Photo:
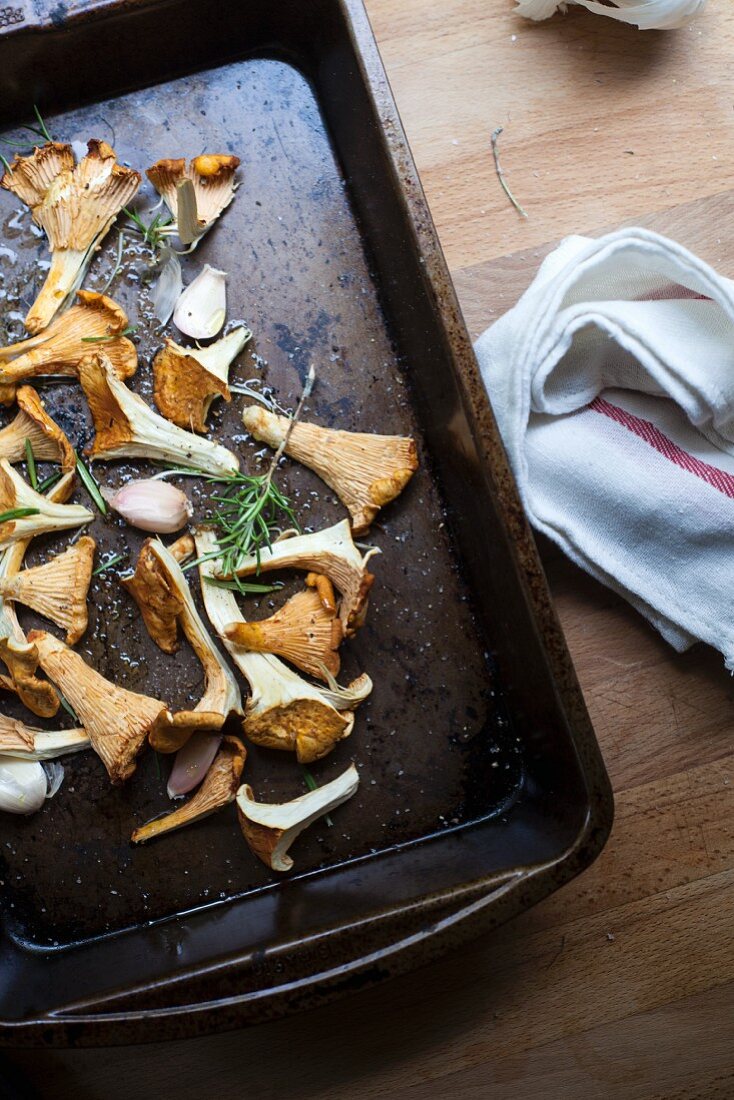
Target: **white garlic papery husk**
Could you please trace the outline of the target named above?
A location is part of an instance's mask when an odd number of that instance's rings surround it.
[[[517,0],[516,14],[535,20],[542,20],[550,17],[556,10],[565,11],[570,4],[576,4],[582,6],[591,12],[637,26],[641,30],[675,29],[683,26],[703,9],[707,0],[615,0],[616,7],[611,7],[593,0]]]
[[[49,791],[49,783],[46,772],[42,764],[36,761],[23,760],[0,756],[0,811],[23,815],[29,815],[38,811],[44,803]]]
[[[129,482],[114,493],[102,490],[108,504],[124,518],[130,525],[149,532],[160,534],[172,533],[181,529],[190,519],[193,513],[192,505],[184,492],[164,480],[143,479]]]
[[[173,316],[173,321],[177,328],[186,335],[197,340],[208,340],[217,335],[223,326],[226,318],[226,273],[213,268],[207,263],[201,272],[183,292],[176,305]]]
[[[183,291],[183,284],[180,261],[174,251],[167,246],[163,246],[161,250],[161,261],[158,267],[158,275],[151,292],[151,298],[155,317],[163,325],[167,324]]]

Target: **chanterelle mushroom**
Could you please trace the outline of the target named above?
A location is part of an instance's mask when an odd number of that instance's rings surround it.
[[[339,740],[349,735],[354,723],[353,709],[369,695],[373,686],[369,677],[363,674],[346,688],[340,688],[331,677],[328,688],[310,684],[273,655],[242,650],[226,636],[225,627],[244,622],[232,592],[208,583],[207,578],[216,575],[217,560],[205,556],[216,551],[217,543],[212,531],[202,530],[196,533],[197,554],[204,559],[199,566],[203,598],[210,621],[250,685],[251,694],[247,701],[243,729],[248,738],[257,744],[272,748],[295,752],[299,761],[307,763],[325,756]]]
[[[197,225],[192,227],[196,233],[184,233],[183,242],[188,244],[196,237],[203,235],[233,199],[237,186],[234,182],[234,174],[240,163],[239,158],[231,155],[203,154],[192,160],[187,167],[184,158],[160,160],[145,172],[147,176],[164,200],[174,221],[179,225],[181,211],[179,204],[180,188],[185,181],[191,181],[196,210]]]
[[[18,413],[14,420],[0,431],[0,456],[13,463],[26,459],[26,440],[30,444],[34,458],[39,461],[47,461],[59,463],[64,471],[72,471],[75,467],[74,451],[66,435],[47,413],[36,390],[29,386],[22,386],[17,390]]]
[[[102,294],[84,290],[77,292],[77,303],[60,315],[39,335],[0,349],[0,403],[10,403],[14,396],[16,385],[26,379],[37,376],[67,377],[77,375],[80,361],[94,348],[96,340],[100,342],[118,377],[124,379],[133,375],[137,368],[137,351],[134,344],[122,334],[128,327],[127,315],[113,300]]]
[[[79,728],[55,731],[40,730],[27,726],[23,723],[4,715],[0,715],[0,755],[32,760],[45,760],[90,748],[90,741],[84,729]]]
[[[85,632],[88,625],[87,596],[91,578],[96,544],[93,538],[85,535],[64,552],[50,559],[47,563],[24,570],[9,577],[0,576],[0,596],[24,604],[67,631],[66,642],[70,646],[76,644]]]
[[[153,698],[123,689],[106,679],[88,665],[81,656],[44,631],[30,631],[28,641],[36,644],[42,669],[59,688],[81,720],[89,736],[92,746],[102,760],[113,783],[122,783],[135,771],[137,756],[144,744],[149,730],[160,713],[166,709],[165,704]]]
[[[353,542],[349,521],[345,520],[321,531],[276,541],[268,548],[262,549],[258,556],[252,555],[241,560],[235,573],[241,577],[277,569],[295,568],[327,576],[341,594],[339,616],[347,636],[354,634],[364,621],[369,593],[374,577],[365,567],[372,555],[380,553],[379,549],[373,547],[363,556]]]
[[[56,691],[51,683],[36,676],[39,660],[36,646],[28,642],[20,626],[12,602],[6,601],[0,596],[0,657],[8,669],[9,677],[0,676],[0,687],[16,693],[24,704],[35,714],[42,717],[51,717],[57,713],[60,705]],[[20,571],[24,556],[32,538],[28,537],[11,544],[0,556],[0,578],[4,581],[11,579]],[[58,504],[66,501],[73,490],[75,474],[69,471],[46,494],[48,500]]]
[[[189,800],[171,813],[150,822],[134,831],[131,838],[133,843],[141,843],[204,818],[235,799],[246,756],[245,747],[238,738],[226,735],[199,789]]]
[[[225,626],[225,636],[240,648],[249,651],[276,654],[310,675],[325,681],[327,672],[336,678],[340,667],[338,648],[343,638],[343,626],[335,616],[335,609],[327,610],[315,588],[310,587],[293,596],[269,618],[254,622],[236,622]]]
[[[355,534],[362,534],[368,529],[379,509],[397,497],[404,488],[418,467],[416,445],[412,438],[335,430],[300,421],[294,424],[286,417],[277,415],[257,406],[247,406],[243,413],[243,424],[255,438],[276,449],[283,443],[290,428],[285,450],[286,454],[315,471],[338,496],[349,510]]]
[[[179,624],[204,669],[205,691],[193,711],[177,715],[161,716],[151,733],[151,743],[158,751],[167,752],[177,751],[197,729],[215,730],[221,727],[229,714],[243,714],[240,691],[234,676],[218,651],[198,613],[185,577],[175,556],[158,540],[149,539],[143,544],[134,575],[123,580],[123,584],[137,602],[152,638],[165,651],[171,653],[177,649],[177,629]],[[178,540],[178,546],[182,548],[183,540]]]
[[[85,157],[74,167],[71,146],[51,142],[27,157],[16,156],[0,182],[0,186],[14,193],[29,206],[34,221],[45,231],[52,255],[50,269],[42,289],[24,321],[29,332],[37,333],[49,325],[56,313],[64,307],[83,277],[91,258],[122,208],[133,198],[141,182],[140,174],[117,163],[114,150],[105,141],[91,140]]]
[[[93,418],[96,432],[94,444],[85,451],[95,460],[112,460],[122,458],[148,458],[172,465],[193,467],[216,476],[230,474],[240,469],[237,457],[224,447],[177,427],[153,411],[139,396],[128,389],[118,378],[104,353],[96,353],[85,358],[80,364],[79,375]]]
[[[289,802],[281,804],[260,803],[255,800],[253,789],[245,783],[236,794],[238,816],[244,837],[249,847],[267,866],[276,871],[285,872],[292,870],[293,861],[287,852],[299,834],[319,817],[328,813],[349,799],[357,790],[360,781],[357,770],[353,764],[338,777],[321,787],[316,788]]]
[[[0,523],[0,549],[20,540],[26,539],[38,534],[77,527],[93,520],[93,513],[82,506],[57,503],[48,497],[38,493],[30,487],[5,459],[0,459],[0,515],[28,509],[28,514],[19,514],[14,518],[9,518]]]
[[[213,400],[219,395],[227,402],[231,401],[228,379],[230,365],[251,337],[250,331],[241,326],[205,348],[184,348],[168,338],[153,362],[155,402],[160,412],[168,419],[180,427],[203,433],[207,431],[206,418]]]

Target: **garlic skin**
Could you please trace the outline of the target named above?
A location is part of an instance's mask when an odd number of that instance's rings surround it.
[[[127,523],[142,530],[159,534],[171,533],[179,530],[191,519],[193,508],[186,494],[166,481],[151,479],[142,479],[129,482],[115,493],[103,492],[108,504],[124,518]]]
[[[44,804],[49,787],[46,773],[40,762],[0,757],[0,810],[21,815],[29,815],[38,811]]]
[[[158,277],[151,291],[151,299],[156,319],[163,325],[167,324],[173,314],[175,307],[183,292],[183,282],[179,258],[167,244],[161,250],[161,262],[158,269]]]
[[[207,340],[216,336],[223,327],[226,317],[226,273],[206,264],[201,272],[185,290],[178,300],[173,315],[173,323],[183,333],[195,340]]]
[[[516,14],[536,21],[548,18],[558,10],[566,11],[569,4],[574,3],[584,7],[591,12],[637,26],[641,30],[677,29],[683,26],[704,9],[706,0],[615,0],[616,7],[610,7],[595,0],[517,0]]]

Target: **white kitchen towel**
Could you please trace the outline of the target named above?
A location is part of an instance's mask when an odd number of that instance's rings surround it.
[[[596,240],[570,236],[545,260],[531,286],[514,307],[479,338],[475,350],[526,511],[533,525],[561,546],[572,559],[643,613],[679,652],[701,639],[722,651],[727,667],[734,672],[734,284],[675,242],[639,228],[621,230]]]

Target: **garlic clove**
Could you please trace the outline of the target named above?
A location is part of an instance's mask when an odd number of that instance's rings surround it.
[[[44,803],[50,785],[41,762],[0,757],[0,810],[21,815],[29,815],[38,811]]]
[[[173,315],[173,322],[179,330],[193,339],[202,340],[210,339],[216,336],[223,326],[226,318],[226,273],[206,264],[201,272],[183,292],[176,305]]]
[[[213,761],[221,744],[222,734],[203,731],[193,734],[182,748],[176,754],[167,785],[167,793],[171,799],[183,796],[201,783]]]
[[[109,505],[123,517],[130,525],[146,531],[161,534],[176,532],[190,520],[194,510],[185,493],[168,482],[153,479],[143,479],[129,482],[116,492],[102,491]]]
[[[167,324],[173,314],[176,304],[183,292],[183,285],[180,260],[169,246],[164,245],[161,251],[161,263],[158,269],[159,274],[151,292],[151,299],[156,319],[163,325]]]

